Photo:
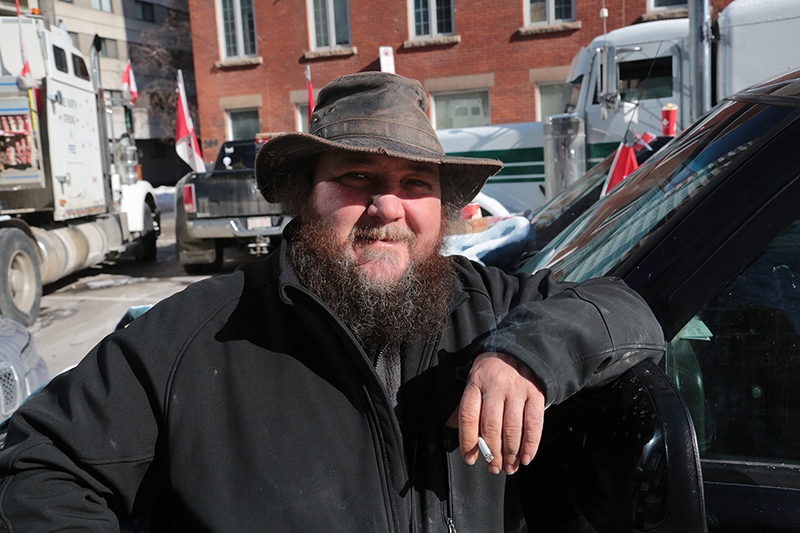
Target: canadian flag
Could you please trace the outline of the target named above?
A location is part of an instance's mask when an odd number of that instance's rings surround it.
[[[312,115],[315,106],[315,102],[312,83],[311,79],[310,66],[307,65],[306,70],[306,74],[308,94],[308,125],[310,130],[311,124]]]
[[[196,172],[205,172],[205,165],[202,156],[201,150],[197,140],[191,117],[189,112],[185,89],[183,81],[182,71],[178,69],[178,112],[176,130],[176,144],[175,148],[178,155],[185,162]]]
[[[124,98],[130,101],[131,105],[135,105],[135,103],[138,98],[138,88],[136,84],[134,73],[129,59],[122,77],[122,90]]]
[[[22,19],[20,11],[19,0],[16,0],[17,17],[20,42],[20,48],[23,67],[16,79],[18,86],[23,90],[38,88],[39,84],[33,79],[30,69],[30,66],[26,56],[22,38],[22,30],[21,19]]]
[[[608,176],[601,192],[601,198],[608,194],[614,188],[628,176],[638,169],[638,164],[634,148],[625,144],[624,140],[617,150]]]

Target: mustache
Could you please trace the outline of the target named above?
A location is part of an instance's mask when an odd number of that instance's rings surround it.
[[[355,227],[350,231],[350,243],[370,241],[385,241],[406,242],[413,245],[417,240],[416,234],[408,228],[397,224],[390,224],[386,225],[365,227]]]

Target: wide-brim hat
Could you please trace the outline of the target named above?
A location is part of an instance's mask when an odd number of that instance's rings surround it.
[[[479,192],[489,177],[497,173],[503,166],[499,160],[450,156],[446,155],[427,115],[428,105],[427,94],[419,81],[394,74],[379,72],[364,72],[336,78],[320,91],[317,104],[312,115],[309,133],[294,132],[276,136],[263,145],[256,157],[255,172],[258,185],[263,196],[270,202],[280,202],[286,181],[305,179],[296,169],[322,152],[334,150],[343,150],[384,155],[439,165],[443,201],[460,208],[469,203]]]

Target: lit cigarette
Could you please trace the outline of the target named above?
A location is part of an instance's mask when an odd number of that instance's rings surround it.
[[[493,461],[494,457],[489,447],[483,438],[484,437],[478,436],[478,443],[479,449],[487,463],[491,463]]]

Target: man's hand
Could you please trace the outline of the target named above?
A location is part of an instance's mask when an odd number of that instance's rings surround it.
[[[531,370],[517,359],[502,353],[487,352],[478,356],[473,363],[465,390],[458,408],[448,420],[447,425],[459,429],[460,451],[468,464],[474,464],[479,457],[478,436],[482,436],[492,451],[494,459],[487,467],[490,472],[496,474],[502,469],[509,474],[516,472],[520,464],[527,465],[532,459],[538,448],[542,432],[545,396],[534,382]]]

